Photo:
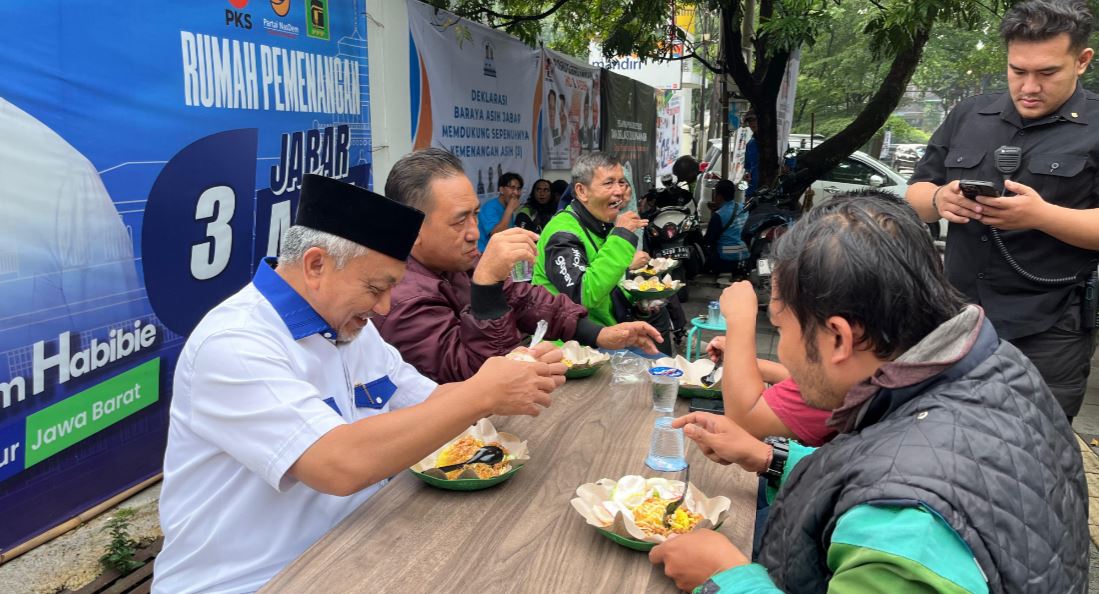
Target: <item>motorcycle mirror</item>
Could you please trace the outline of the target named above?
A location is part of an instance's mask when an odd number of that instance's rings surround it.
[[[749,186],[749,183],[743,180],[742,180],[736,186],[738,190],[742,191],[742,192],[747,190]]]

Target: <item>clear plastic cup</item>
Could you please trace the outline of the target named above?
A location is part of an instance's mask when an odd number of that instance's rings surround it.
[[[684,434],[682,429],[677,429],[670,427],[674,417],[659,417],[655,421],[650,443],[650,448],[644,464],[650,468],[662,472],[676,472],[684,470],[687,466],[684,453]]]
[[[721,318],[720,303],[717,301],[711,301],[708,306],[707,323],[715,325],[721,323]]]
[[[532,281],[533,263],[521,260],[516,262],[511,273],[511,279],[515,282],[528,282]]]
[[[621,351],[613,354],[611,358],[612,378],[612,384],[618,385],[623,384],[632,384],[644,381],[644,373],[648,366],[648,362],[643,358],[628,351]]]
[[[653,410],[662,413],[672,413],[677,395],[682,371],[676,368],[666,367],[653,367],[649,372],[653,403]]]

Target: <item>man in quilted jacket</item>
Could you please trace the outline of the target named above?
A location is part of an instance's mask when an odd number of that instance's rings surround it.
[[[794,377],[808,405],[833,412],[829,423],[840,435],[816,450],[784,439],[757,440],[726,417],[694,412],[675,421],[711,460],[762,474],[776,490],[756,564],[716,531],[698,530],[655,547],[650,555],[681,588],[707,592],[1085,592],[1088,566],[1087,493],[1077,441],[1059,405],[1033,365],[1013,345],[1000,339],[980,307],[968,304],[945,280],[940,259],[917,213],[893,196],[871,192],[838,197],[804,216],[776,245],[770,318],[779,332],[778,357]]]

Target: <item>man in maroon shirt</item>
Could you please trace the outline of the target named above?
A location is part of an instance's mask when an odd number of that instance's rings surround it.
[[[384,188],[387,197],[425,212],[426,217],[407,263],[405,278],[392,291],[390,313],[373,319],[384,339],[398,349],[406,361],[437,382],[461,381],[473,375],[487,358],[512,352],[543,318],[549,324],[546,339],[575,340],[589,346],[611,349],[637,347],[656,354],[655,342],[663,342],[659,332],[645,322],[631,322],[605,327],[587,319],[587,310],[563,295],[554,296],[541,287],[510,281],[510,272],[518,261],[534,262],[537,235],[517,227],[493,234],[482,255],[477,248],[479,202],[458,158],[443,149],[431,148],[409,154],[394,164]]]

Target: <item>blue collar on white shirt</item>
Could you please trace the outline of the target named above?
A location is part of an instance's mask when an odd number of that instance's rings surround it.
[[[261,295],[269,301],[286,325],[295,341],[317,333],[330,340],[335,340],[337,334],[297,291],[275,272],[277,258],[265,258],[257,270],[252,282]]]

